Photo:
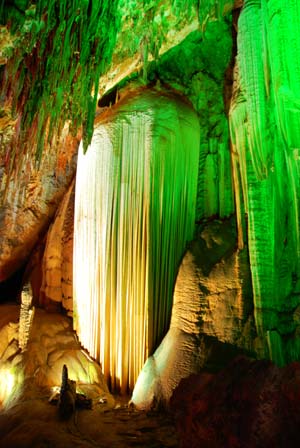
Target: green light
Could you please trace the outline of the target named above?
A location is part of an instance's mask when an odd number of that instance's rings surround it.
[[[43,149],[45,134],[50,142],[53,133],[58,134],[66,120],[71,120],[73,133],[83,124],[83,138],[86,149],[92,135],[97,98],[99,77],[110,61],[114,46],[117,31],[118,1],[100,0],[94,1],[65,0],[59,2],[55,0],[39,0],[37,4],[26,11],[23,26],[19,28],[13,56],[6,65],[7,78],[3,89],[13,93],[14,109],[21,114],[21,131],[33,130],[37,144],[36,152],[39,158]],[[26,141],[28,135],[21,132],[18,137]]]
[[[132,389],[145,361],[157,346],[168,329],[173,299],[173,288],[178,267],[187,243],[194,235],[199,145],[199,127],[196,113],[179,97],[160,91],[141,90],[140,94],[132,95],[117,105],[110,115],[96,126],[91,146],[85,155],[79,152],[76,186],[74,238],[74,325],[82,344],[101,364],[105,376],[110,382],[112,389],[126,393],[127,389]]]
[[[248,226],[247,230],[253,287],[256,325],[259,338],[263,341],[259,355],[269,357],[279,364],[300,358],[297,337],[284,344],[294,334],[295,326],[293,311],[299,302],[299,296],[297,290],[297,280],[300,276],[299,202],[300,198],[300,186],[299,182],[300,166],[299,152],[300,142],[300,111],[299,106],[300,88],[300,41],[297,31],[300,25],[299,1],[263,1],[245,1],[238,23],[238,48],[236,86],[230,113],[230,124],[234,155],[234,167],[235,189],[238,205],[241,198],[237,191],[242,190],[242,206],[237,207],[240,236],[240,241],[246,237],[242,214],[244,209],[248,219]]]

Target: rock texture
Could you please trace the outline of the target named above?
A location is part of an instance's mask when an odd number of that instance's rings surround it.
[[[229,117],[231,131],[233,167],[240,241],[248,240],[252,276],[255,312],[255,320],[257,331],[264,342],[263,354],[281,365],[294,359],[299,359],[299,342],[292,315],[299,304],[300,269],[299,258],[300,237],[299,230],[299,201],[300,195],[299,172],[299,152],[300,138],[298,130],[300,122],[299,97],[300,67],[299,63],[300,41],[296,38],[294,45],[290,45],[290,40],[295,38],[299,24],[299,6],[297,1],[290,2],[274,0],[270,2],[252,1],[245,1],[238,22],[238,31],[237,42],[238,54],[236,60],[235,81]],[[287,324],[282,326],[282,316]],[[290,344],[285,342],[292,337]]]
[[[15,305],[2,305],[0,311],[0,448],[39,448],[43,446],[50,446],[54,448],[75,447],[105,447],[124,448],[137,446],[157,448],[175,448],[178,444],[174,426],[170,418],[166,415],[151,413],[140,413],[128,408],[125,400],[116,402],[107,389],[98,365],[87,357],[78,343],[70,325],[70,319],[57,314],[48,314],[38,309],[34,317],[33,330],[25,352],[21,354],[18,347],[18,325],[19,307]],[[76,391],[84,393],[92,399],[92,410],[76,410],[73,418],[67,421],[59,421],[59,408],[49,403],[52,388],[60,386],[62,368],[64,364],[68,365],[69,378],[76,380]]]
[[[10,405],[13,401],[19,397],[24,378],[22,367],[22,358],[20,351],[18,340],[18,333],[19,327],[17,319],[18,319],[18,308],[14,305],[1,305],[0,324],[0,410]]]
[[[184,257],[179,270],[175,286],[174,297],[170,329],[157,350],[147,361],[138,379],[132,395],[132,401],[138,408],[148,408],[162,402],[167,405],[174,389],[182,378],[199,371],[204,367],[217,370],[240,351],[254,351],[255,337],[251,291],[251,283],[246,251],[240,253],[236,248],[235,230],[234,223],[229,220],[209,223],[202,228],[197,239],[191,246]]]
[[[76,178],[74,236],[74,327],[83,346],[101,363],[105,377],[110,381],[112,389],[124,393],[132,389],[139,373],[150,352],[156,347],[168,329],[172,305],[173,287],[178,265],[188,243],[194,235],[200,133],[197,116],[189,103],[171,90],[156,86],[150,89],[140,88],[128,93],[111,110],[100,116],[95,128],[91,146],[85,155],[80,147]]]
[[[76,381],[79,390],[81,384],[84,389],[90,385],[94,385],[99,394],[104,390],[107,394],[108,391],[101,372],[100,366],[91,359],[81,347],[72,328],[72,324],[71,319],[56,313],[49,314],[42,310],[37,309],[33,321],[31,333],[23,359],[25,377],[34,379],[34,382],[39,386],[55,387],[61,385],[61,374],[64,363],[68,366],[69,378]]]
[[[68,191],[65,195],[58,209],[53,222],[50,227],[47,234],[45,249],[42,261],[42,269],[41,276],[42,282],[39,294],[39,298],[38,302],[46,309],[52,309],[53,302],[62,304],[63,308],[71,314],[73,309],[73,239],[74,217],[74,209],[75,181],[73,181]]]
[[[36,302],[51,310],[54,303],[71,311],[71,252],[72,236],[68,200],[63,203],[46,241],[44,236],[74,175],[77,140],[66,131],[59,142],[49,138],[51,128],[63,129],[65,119],[69,117],[74,131],[83,122],[85,143],[91,139],[97,99],[108,107],[113,96],[118,101],[120,85],[137,76],[144,85],[165,83],[189,99],[198,115],[201,131],[198,190],[197,219],[216,217],[223,218],[234,212],[231,173],[233,178],[238,234],[238,252],[231,237],[220,239],[217,228],[207,227],[183,260],[177,283],[171,328],[163,343],[147,363],[138,382],[133,399],[136,403],[151,405],[155,400],[167,402],[180,378],[205,366],[215,368],[230,357],[236,348],[250,351],[282,364],[300,358],[300,323],[299,140],[299,95],[300,73],[299,8],[297,0],[273,0],[217,1],[195,2],[141,1],[120,2],[121,8],[117,11],[113,2],[104,2],[107,9],[102,21],[87,19],[101,17],[100,3],[77,14],[77,6],[66,8],[66,3],[42,0],[39,8],[22,1],[21,15],[12,1],[3,15],[4,25],[0,37],[5,47],[0,56],[0,63],[7,67],[0,72],[4,90],[1,94],[0,131],[0,283],[18,273],[31,257],[33,294]],[[240,8],[244,3],[238,23],[234,23],[238,36],[233,92],[228,86],[223,104],[224,75],[233,62],[235,49],[231,37],[231,22],[227,15],[232,7]],[[8,326],[2,336],[7,345],[2,351],[6,372],[6,390],[11,384],[10,363],[20,363],[17,343],[12,335],[13,327]],[[96,87],[108,59],[113,55],[112,69],[100,79],[99,93]],[[249,278],[247,248],[249,252],[254,299],[252,302]],[[15,37],[9,32],[8,19],[15,18],[12,29],[20,25]],[[39,266],[44,243],[46,247],[42,274]],[[116,37],[118,15],[125,18]],[[232,93],[229,115],[230,135],[226,113]],[[108,322],[115,312],[110,309],[105,317]],[[39,167],[33,157],[42,153]],[[43,380],[37,367],[37,379]]]
[[[66,135],[61,137],[58,147],[46,149],[39,167],[29,157],[22,160],[20,171],[16,170],[10,173],[2,168],[0,180],[0,193],[1,197],[0,212],[0,282],[8,278],[26,263],[35,246],[44,235],[55,213],[75,174],[78,139]],[[0,160],[2,161],[0,151]]]
[[[29,338],[25,348],[21,351],[19,344],[19,329],[18,320],[20,311],[18,306],[3,305],[1,311],[7,314],[6,319],[1,321],[0,373],[6,372],[7,381],[11,381],[10,389],[6,383],[5,392],[0,388],[3,397],[2,404],[5,406],[18,397],[22,390],[30,385],[37,387],[50,389],[54,387],[59,387],[61,383],[61,374],[64,363],[68,366],[70,380],[76,381],[78,392],[89,391],[93,398],[107,395],[107,400],[112,400],[102,375],[100,366],[90,358],[80,345],[72,328],[71,319],[60,314],[48,313],[38,308],[35,312]],[[4,397],[4,393],[9,394]]]
[[[200,447],[215,448],[223,447],[242,448],[256,448],[260,447],[271,448],[289,447],[294,448],[298,447],[300,442],[299,426],[300,422],[300,364],[296,363],[280,368],[268,361],[256,361],[245,358],[237,358],[223,370],[217,374],[202,373],[183,380],[175,391],[171,403],[180,437],[180,448],[196,448]]]

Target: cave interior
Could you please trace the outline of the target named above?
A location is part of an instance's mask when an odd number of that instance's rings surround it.
[[[13,0],[0,1],[0,447],[78,446],[150,447],[297,447],[300,442],[300,279],[300,3],[296,0]],[[73,398],[69,415],[61,411],[65,389]],[[77,409],[88,403],[91,409]]]

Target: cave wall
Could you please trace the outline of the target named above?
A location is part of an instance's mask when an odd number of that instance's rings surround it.
[[[22,159],[22,163],[18,162],[18,166],[11,173],[5,159],[5,144],[1,148],[1,173],[0,196],[1,194],[0,217],[0,281],[6,280],[15,272],[26,265],[36,245],[43,239],[59,205],[76,172],[77,149],[79,141],[67,133],[59,139],[56,147],[46,148],[38,167],[28,154]]]

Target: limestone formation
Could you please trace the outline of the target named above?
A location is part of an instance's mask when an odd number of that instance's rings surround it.
[[[72,314],[73,306],[73,237],[74,205],[75,182],[73,181],[64,197],[47,234],[46,243],[41,264],[42,268],[41,277],[42,283],[40,288],[38,301],[40,305],[47,309],[51,309],[53,303],[62,304],[63,308]]]
[[[19,325],[19,346],[23,352],[25,350],[27,345],[30,334],[30,332],[34,315],[34,308],[32,305],[32,293],[30,285],[26,285],[23,289],[21,296],[20,314]]]
[[[56,386],[64,363],[78,387],[83,377],[93,383],[102,380],[100,366],[88,357],[97,358],[110,385],[124,393],[135,387],[132,400],[137,406],[146,408],[161,402],[167,404],[180,379],[204,368],[218,369],[240,350],[282,365],[300,359],[300,148],[300,23],[299,0],[148,0],[90,1],[22,0],[0,1],[0,301],[17,300],[24,284],[32,282],[33,303],[48,311],[59,310],[73,316],[78,337],[90,355],[81,348],[72,329],[72,322],[62,315],[49,316],[39,308],[26,346],[30,324],[30,305],[22,302],[19,337],[15,323],[5,322],[0,332],[0,368],[6,380],[0,399],[7,407],[11,397],[16,396],[23,374],[40,386]],[[237,233],[228,228],[229,216],[237,226]],[[73,258],[73,203],[75,209]],[[76,194],[72,188],[76,171]],[[235,437],[227,443],[239,445]],[[79,161],[76,154],[81,139]],[[186,243],[194,240],[186,252]]]
[[[59,417],[63,420],[69,419],[75,411],[76,393],[76,382],[68,378],[68,370],[66,365],[64,363],[62,371],[62,380],[60,390],[60,394],[58,404]]]
[[[48,148],[48,152],[45,152],[38,167],[29,157],[25,157],[20,172],[15,171],[11,173],[3,172],[0,187],[1,200],[0,205],[0,281],[4,281],[25,264],[28,260],[35,246],[43,238],[56,211],[73,178],[76,169],[77,139],[66,136],[61,137],[60,143],[54,148]]]
[[[223,223],[219,221],[208,223],[203,227],[196,240],[191,246],[182,260],[175,285],[174,298],[170,328],[159,347],[147,361],[140,374],[133,392],[132,403],[140,409],[147,409],[160,403],[167,406],[174,390],[182,378],[186,377],[203,369],[217,370],[240,352],[254,352],[255,329],[254,324],[250,274],[247,261],[247,253],[236,250],[235,223],[229,220]]]
[[[299,229],[299,198],[300,194],[299,181],[299,110],[298,106],[300,71],[299,61],[300,43],[296,37],[299,24],[299,5],[297,1],[274,1],[269,2],[253,1],[245,1],[238,22],[238,33],[237,40],[238,54],[236,59],[235,82],[229,117],[233,152],[233,169],[240,240],[248,240],[253,289],[256,329],[264,343],[262,348],[265,356],[269,357],[279,364],[283,364],[298,357],[299,343],[292,315],[299,303],[299,250],[300,246]],[[289,323],[284,328],[280,323],[283,315]],[[290,39],[294,40],[294,44],[290,45]]]
[[[99,117],[99,122],[96,126],[91,146],[86,154],[80,148],[76,179],[74,237],[74,327],[82,344],[92,356],[100,361],[105,376],[113,389],[125,393],[133,388],[137,377],[148,356],[161,340],[168,328],[172,306],[172,292],[178,264],[185,250],[188,241],[192,240],[194,231],[199,150],[199,130],[197,116],[189,104],[169,90],[157,87],[150,90],[141,88],[131,92],[115,105],[111,112]]]

